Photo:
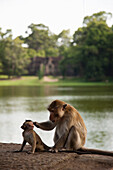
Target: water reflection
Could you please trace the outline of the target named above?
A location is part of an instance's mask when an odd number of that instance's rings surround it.
[[[63,100],[77,108],[77,109],[81,114],[86,124],[88,130],[87,141],[86,146],[110,150],[112,150],[113,146],[113,107],[113,87],[109,86],[103,87],[51,87],[0,87],[0,122],[1,126],[0,131],[0,142],[9,142],[22,143],[22,134],[21,136],[22,131],[20,128],[21,124],[23,123],[25,119],[30,119],[35,120],[40,122],[43,121],[48,120],[49,114],[46,109],[51,101],[56,99]],[[50,146],[54,145],[53,144],[53,138],[54,130],[49,132],[45,131],[35,128],[36,132],[40,135],[44,142]]]

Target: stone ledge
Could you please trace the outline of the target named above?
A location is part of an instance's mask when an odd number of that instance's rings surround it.
[[[30,150],[30,146],[26,146],[23,152],[19,153],[15,153],[12,151],[19,150],[20,148],[20,144],[16,144],[10,143],[11,144],[0,143],[0,169],[5,170],[32,170],[42,170],[46,169],[53,170],[87,170],[109,170],[113,169],[113,157],[108,156],[92,155],[91,154],[85,155],[78,155],[74,153],[57,153],[41,152],[37,152],[34,154],[27,154],[26,151]]]

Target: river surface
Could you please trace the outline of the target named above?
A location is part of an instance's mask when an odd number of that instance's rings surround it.
[[[64,87],[54,87],[48,86],[46,87],[0,87],[0,142],[12,143],[22,143],[23,138],[22,137],[22,130],[20,127],[25,120],[29,119],[40,122],[45,121],[49,119],[49,113],[46,109],[51,102],[56,99],[62,100],[70,104],[76,108],[84,119],[87,129],[87,141],[85,146],[92,148],[97,148],[107,150],[113,150],[113,86],[96,86]],[[50,131],[45,131],[35,128],[35,130],[40,136],[45,143],[50,146],[54,144],[53,142],[54,130]]]

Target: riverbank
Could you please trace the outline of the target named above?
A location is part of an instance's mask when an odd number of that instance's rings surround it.
[[[113,82],[107,82],[109,81],[103,82],[85,82],[81,80],[74,78],[76,79],[70,78],[72,79],[68,79],[68,78],[64,80],[59,78],[49,77],[45,77],[41,80],[37,79],[39,78],[35,76],[23,76],[23,77],[16,79],[18,78],[12,79],[4,79],[0,80],[0,86],[43,86],[47,85],[52,86],[106,86],[113,85]]]
[[[113,157],[107,156],[93,155],[87,154],[89,155],[78,155],[74,153],[57,153],[39,152],[35,152],[35,154],[28,154],[25,152],[30,150],[30,146],[26,146],[23,152],[19,153],[15,153],[12,151],[19,150],[20,148],[20,144],[10,144],[0,143],[0,169],[5,170],[32,170],[30,169],[37,170],[47,170],[45,169],[54,170],[52,169],[57,170],[87,170],[109,170],[113,169]]]

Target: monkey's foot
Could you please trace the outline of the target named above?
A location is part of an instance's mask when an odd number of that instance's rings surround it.
[[[58,150],[60,151],[66,151],[66,148],[62,148],[60,149]]]
[[[55,148],[52,148],[48,150],[53,153],[57,153],[58,151],[59,150]]]

